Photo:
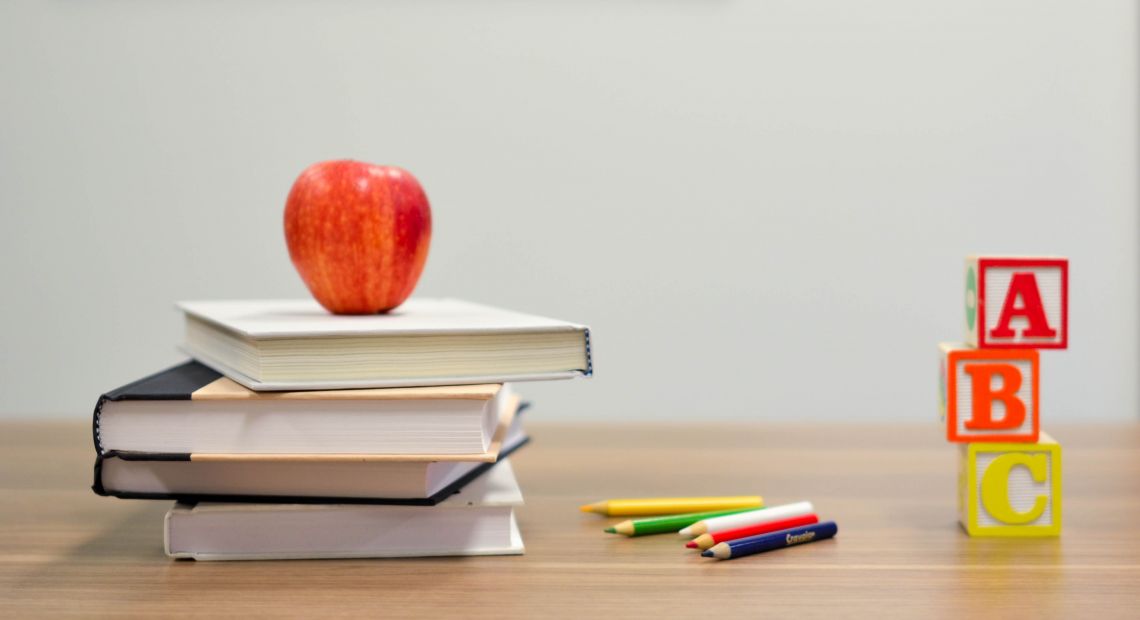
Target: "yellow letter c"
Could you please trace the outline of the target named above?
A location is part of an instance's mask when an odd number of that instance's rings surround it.
[[[1032,454],[1013,452],[997,456],[986,469],[981,482],[981,498],[986,511],[996,519],[1006,524],[1017,525],[1033,522],[1043,514],[1048,502],[1048,495],[1038,495],[1032,508],[1025,512],[1017,512],[1010,504],[1008,494],[1008,480],[1012,468],[1019,465],[1025,466],[1035,482],[1042,483],[1046,481],[1048,476],[1048,456],[1044,454]]]

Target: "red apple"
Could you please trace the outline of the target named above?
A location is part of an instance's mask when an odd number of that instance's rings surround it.
[[[418,181],[408,172],[399,168],[348,160],[318,162],[303,171],[293,185],[286,202],[284,218],[286,240],[292,261],[314,298],[329,311],[338,314],[369,314],[389,311],[405,301],[414,289],[426,261],[431,235],[431,213],[427,198]]]

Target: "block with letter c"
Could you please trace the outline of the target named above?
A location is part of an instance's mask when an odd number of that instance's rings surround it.
[[[942,354],[940,385],[941,406],[946,424],[948,442],[1037,442],[1039,433],[1039,353],[1034,350],[975,349],[963,345],[944,343],[939,346]]]
[[[971,443],[960,446],[959,477],[959,513],[962,526],[970,536],[1026,537],[1058,536],[1061,529],[1061,449],[1059,443],[1043,432],[1038,443]]]

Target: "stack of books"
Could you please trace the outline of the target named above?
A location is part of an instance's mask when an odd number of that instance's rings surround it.
[[[590,330],[585,326],[454,300],[413,299],[386,315],[332,316],[312,301],[218,301],[181,303],[187,325],[182,349],[195,359],[101,395],[94,411],[95,493],[123,498],[175,500],[165,519],[165,550],[170,557],[215,560],[518,554],[524,550],[514,511],[523,498],[507,456],[529,441],[520,420],[524,406],[508,382],[591,376]]]

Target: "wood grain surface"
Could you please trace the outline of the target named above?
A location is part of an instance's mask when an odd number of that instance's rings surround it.
[[[77,615],[100,617],[240,616],[342,616],[589,617],[593,616],[960,617],[1136,617],[1140,596],[1140,425],[1049,427],[1064,448],[1064,535],[1059,539],[969,539],[955,521],[956,450],[942,441],[939,426],[583,425],[531,424],[534,443],[512,458],[528,503],[519,516],[528,553],[520,557],[213,563],[168,560],[162,553],[162,517],[169,503],[99,498],[89,491],[93,452],[87,426],[76,423],[10,422],[0,427],[0,618]],[[823,518],[839,522],[837,539],[722,563],[700,559],[672,535],[629,539],[601,533],[602,528],[619,520],[578,513],[579,504],[610,497],[760,493],[771,503],[811,499]]]

